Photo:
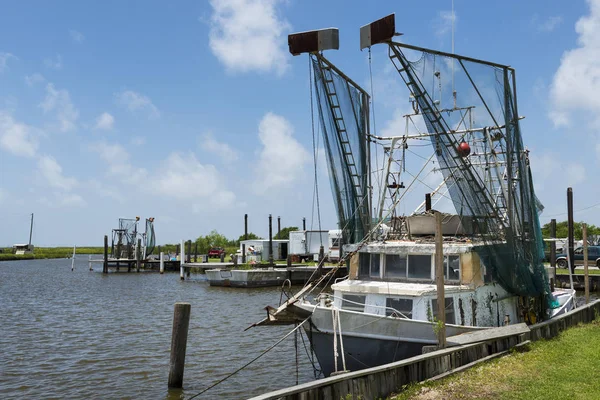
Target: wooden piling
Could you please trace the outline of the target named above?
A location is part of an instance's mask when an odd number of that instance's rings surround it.
[[[556,240],[555,242],[554,240],[550,242],[550,264],[553,270],[553,275],[556,276]],[[550,224],[550,236],[552,239],[556,239],[556,219],[551,219]]]
[[[164,253],[162,252],[160,252],[159,267],[160,274],[163,274],[164,272]]]
[[[185,245],[183,240],[182,239],[180,250],[181,248],[180,259],[180,279],[183,280],[185,279],[184,274],[184,270],[185,250]]]
[[[278,229],[277,238],[280,239],[281,239],[280,233],[281,231],[281,218],[279,215],[277,219],[278,225]]]
[[[305,232],[306,228],[306,219],[307,218],[303,217],[303,229]]]
[[[93,271],[92,262],[92,257],[90,254],[88,257],[88,265],[89,271]]]
[[[439,329],[438,334],[438,342],[440,348],[446,348],[446,342],[445,311],[444,273],[443,239],[442,230],[442,217],[440,212],[436,211],[434,212],[436,225],[435,226],[435,262],[437,293],[437,311],[439,324],[436,329]]]
[[[570,186],[567,190],[567,198],[568,236],[568,246],[570,265],[571,272],[574,273],[575,269],[574,246],[574,230],[573,207],[573,191]]]
[[[245,214],[244,217],[244,240],[248,240],[248,214]]]
[[[184,371],[186,350],[190,316],[191,311],[191,307],[190,303],[177,302],[174,307],[174,312],[171,347],[170,362],[170,368],[168,382],[168,388],[182,388]]]
[[[274,263],[273,255],[273,251],[272,232],[272,216],[273,215],[269,214],[269,254],[268,252],[269,260],[269,264],[272,268]]]
[[[136,272],[140,273],[141,259],[141,239],[138,239],[137,243],[136,252]]]
[[[191,240],[188,240],[187,245],[187,251],[186,258],[186,262],[189,263],[191,262],[191,247],[192,243]]]
[[[103,273],[107,274],[108,272],[108,237],[106,234],[104,237],[104,256],[103,269]]]
[[[244,244],[242,244],[242,263],[245,264],[246,262],[246,245]]]
[[[194,255],[194,263],[198,262],[197,261],[198,249],[198,244],[199,243],[195,242]]]
[[[589,285],[588,254],[587,231],[587,224],[583,223],[582,225],[583,235],[583,245],[584,267],[584,277],[585,299],[585,303],[589,305]]]

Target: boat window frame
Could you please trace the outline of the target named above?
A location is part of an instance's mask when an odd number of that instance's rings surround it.
[[[399,312],[405,315],[407,318],[412,319],[414,306],[415,305],[414,298],[410,297],[394,296],[389,297],[389,295],[386,299],[385,314],[386,316],[390,316],[393,314],[390,309],[390,308],[394,308],[388,305],[388,301],[390,300],[394,300],[398,301],[399,300],[410,301],[411,307],[410,312],[406,312],[402,310],[396,310]],[[401,317],[402,319],[402,315],[397,315],[397,317]]]
[[[341,300],[340,308],[343,310],[349,311],[364,312],[366,305],[366,299],[367,295],[365,294],[342,293]],[[352,299],[346,299],[346,296],[350,296],[360,298],[363,300],[362,305],[362,309],[358,307],[356,303],[361,303]],[[351,305],[350,307],[346,307],[345,304]]]
[[[434,274],[434,254],[409,253],[407,255],[407,274],[406,279],[416,281],[422,281],[424,280],[431,281],[435,279]],[[429,277],[428,278],[424,277],[413,277],[409,276],[410,270],[410,257],[412,256],[428,256],[430,259]]]
[[[444,254],[444,281],[447,282],[460,282],[461,280],[462,272],[461,274],[462,264],[461,256],[460,252],[455,254]],[[458,257],[458,278],[456,279],[451,279],[449,278],[450,266],[450,257]]]
[[[445,323],[455,325],[457,324],[456,319],[456,299],[452,296],[445,296],[444,300],[445,304],[444,303],[445,315]],[[432,320],[437,320],[437,298],[431,298],[429,304],[431,308],[431,312]],[[448,305],[448,300],[452,301],[452,306],[450,309]],[[448,319],[448,315],[451,314],[452,318],[452,323]]]

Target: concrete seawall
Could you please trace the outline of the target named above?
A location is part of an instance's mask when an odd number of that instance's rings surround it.
[[[494,354],[507,350],[527,340],[548,339],[557,336],[560,332],[578,324],[592,321],[600,312],[600,300],[588,305],[580,307],[555,319],[530,326],[530,332],[511,336],[505,338],[449,348],[428,353],[390,364],[327,378],[292,387],[283,389],[252,398],[251,400],[299,400],[328,399],[337,400],[351,394],[354,399],[360,398],[365,400],[383,398],[399,390],[403,385],[413,382],[420,382],[447,372]]]

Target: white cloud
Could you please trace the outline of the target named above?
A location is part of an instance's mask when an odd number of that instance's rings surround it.
[[[58,70],[62,69],[63,64],[62,63],[62,56],[59,54],[55,54],[57,55],[53,58],[48,58],[44,59],[44,65],[49,68],[51,69]]]
[[[13,59],[17,60],[17,57],[10,53],[4,52],[0,52],[0,73],[1,73],[8,69],[8,60]]]
[[[150,118],[157,118],[161,115],[158,109],[152,102],[148,97],[136,92],[129,90],[127,90],[120,93],[116,93],[115,96],[116,103],[126,108],[132,112],[143,111],[147,113]]]
[[[181,200],[189,200],[193,201],[193,207],[195,211],[200,211],[203,204],[209,203],[214,207],[227,208],[233,206],[235,201],[235,194],[228,190],[224,189],[224,180],[213,165],[202,165],[192,153],[185,154],[175,153],[171,153],[156,172],[156,176],[153,180],[156,191]]]
[[[590,7],[590,14],[579,19],[576,24],[575,29],[578,34],[578,47],[563,53],[560,65],[554,76],[550,89],[551,111],[549,115],[556,127],[569,125],[573,119],[573,114],[580,112],[592,113],[594,115],[600,115],[600,69],[600,20],[600,0],[587,0]],[[596,117],[591,123],[600,126],[600,117]]]
[[[531,153],[529,157],[536,193],[540,196],[546,191],[551,191],[556,190],[558,181],[560,187],[574,186],[584,182],[586,175],[586,167],[582,164],[575,162],[566,162],[562,155],[551,151],[544,151],[539,154],[535,153]]]
[[[83,198],[80,195],[72,193],[55,192],[51,198],[44,196],[39,198],[38,202],[48,207],[56,208],[61,207],[82,207],[87,204]]]
[[[253,71],[268,72],[272,71],[279,75],[283,74],[288,67],[288,57],[285,50],[285,36],[291,29],[289,23],[278,14],[277,7],[283,0],[210,0],[213,11],[210,24],[209,44],[213,53],[225,66],[231,72],[244,72]]]
[[[146,142],[146,138],[141,136],[136,136],[131,139],[130,143],[135,146],[141,146],[145,144]]]
[[[544,19],[541,19],[538,14],[534,14],[532,19],[532,23],[539,32],[549,33],[555,30],[563,21],[562,16],[551,16]]]
[[[103,142],[92,144],[91,148],[94,152],[98,153],[103,160],[107,163],[109,174],[110,174],[118,178],[123,182],[127,184],[140,184],[144,182],[147,176],[147,171],[143,168],[138,168],[133,166],[130,161],[130,154],[119,144],[110,144]]]
[[[38,83],[44,82],[45,80],[44,76],[39,73],[34,73],[34,74],[26,76],[25,77],[26,84],[31,87]]]
[[[114,122],[114,117],[110,114],[106,112],[103,112],[96,120],[95,127],[96,129],[105,130],[110,130],[113,128]]]
[[[58,129],[63,132],[71,131],[76,128],[76,124],[79,114],[78,110],[74,106],[71,101],[69,93],[66,89],[57,90],[52,82],[46,85],[46,96],[44,100],[40,105],[44,112],[45,113],[54,112],[59,124]]]
[[[29,157],[33,157],[36,153],[38,146],[38,142],[37,137],[39,133],[36,129],[32,127],[14,120],[12,116],[6,112],[0,111],[0,148],[1,148],[15,155]]]
[[[82,33],[75,30],[69,30],[69,34],[72,40],[76,43],[83,43],[84,39],[85,41],[85,37]]]
[[[255,179],[260,181],[259,189],[262,194],[269,189],[289,186],[302,175],[306,163],[310,158],[310,154],[293,136],[294,130],[291,124],[283,117],[269,112],[264,116],[259,125],[259,131],[258,136],[262,144],[256,169]]]
[[[45,179],[49,186],[66,191],[70,191],[77,184],[77,180],[73,178],[64,177],[61,165],[51,156],[44,155],[39,158],[38,163],[38,170]]]
[[[435,32],[437,36],[443,36],[450,32],[451,33],[453,21],[455,25],[458,19],[455,12],[449,11],[439,11],[437,18],[435,22],[436,30]]]
[[[225,161],[234,161],[238,159],[238,152],[233,149],[226,143],[220,142],[215,139],[212,133],[203,134],[200,140],[200,146],[206,151],[211,153],[215,153]]]

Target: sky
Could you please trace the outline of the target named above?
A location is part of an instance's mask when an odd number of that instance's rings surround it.
[[[600,0],[574,1],[545,0],[489,2],[454,0],[454,19],[451,0],[421,2],[333,0],[251,0],[87,2],[25,1],[0,3],[0,247],[28,241],[30,213],[35,213],[33,243],[38,246],[100,245],[121,218],[154,217],[158,243],[172,243],[206,234],[214,229],[232,239],[242,235],[244,214],[249,214],[249,230],[265,238],[268,234],[268,214],[281,218],[281,226],[301,226],[305,216],[308,228],[336,229],[337,221],[321,143],[313,143],[308,57],[288,54],[287,34],[332,26],[340,29],[340,49],[325,55],[373,95],[376,132],[401,134],[397,117],[408,107],[407,95],[400,91],[401,78],[391,69],[384,45],[373,46],[371,69],[367,51],[359,51],[359,27],[393,12],[404,42],[450,52],[453,18],[456,53],[509,65],[515,68],[523,141],[529,150],[536,193],[545,207],[540,222],[566,220],[566,188],[573,187],[575,220],[600,225],[600,190],[594,180],[600,156]],[[315,175],[318,183],[319,207],[315,206]]]

